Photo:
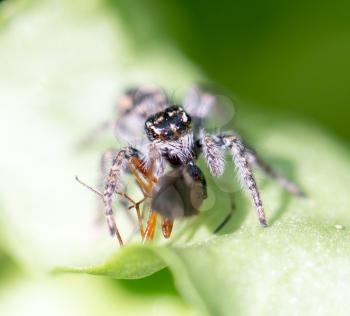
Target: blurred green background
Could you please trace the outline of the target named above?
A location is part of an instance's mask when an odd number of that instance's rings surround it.
[[[246,0],[235,1],[224,0],[218,1],[155,0],[142,2],[122,0],[120,1],[107,1],[108,5],[121,12],[125,22],[135,34],[135,44],[141,53],[144,46],[152,46],[154,42],[166,39],[175,43],[195,64],[200,66],[214,83],[225,88],[234,95],[269,111],[274,110],[298,113],[327,127],[348,140],[350,136],[350,57],[350,1],[276,1],[272,0],[266,1]]]
[[[346,148],[350,139],[350,88],[350,1],[200,1],[170,0],[130,1],[6,0],[0,2],[0,139],[4,151],[0,163],[0,315],[46,315],[49,309],[52,315],[115,315],[122,311],[123,315],[198,315],[198,310],[181,296],[169,270],[165,270],[145,279],[131,281],[72,275],[53,277],[47,272],[57,265],[86,265],[104,261],[116,248],[104,228],[93,229],[96,201],[73,181],[74,174],[82,175],[87,182],[96,183],[98,159],[102,151],[116,141],[111,135],[86,152],[78,153],[75,149],[78,140],[97,125],[113,114],[113,105],[121,90],[130,83],[149,81],[158,83],[179,95],[194,81],[211,82],[234,100],[238,114],[235,120],[263,148],[269,152],[268,157],[298,181],[313,193],[312,188],[326,199],[317,207],[313,200],[305,202],[307,210],[316,209],[321,213],[315,222],[338,223],[338,218],[347,219],[347,196],[343,195],[337,201],[341,207],[333,207],[333,193],[346,188],[348,153]],[[310,127],[321,127],[305,137],[303,156],[317,160],[319,153],[306,150],[316,138],[319,151],[325,143],[326,158],[316,162],[317,172],[311,169],[313,160],[301,159],[284,137],[308,132],[303,122],[310,122]],[[346,293],[348,257],[337,258],[346,272],[333,275],[337,262],[317,277],[338,277],[345,291],[332,291],[341,300]],[[286,207],[278,208],[279,196],[274,186],[263,185],[264,197],[281,217]],[[237,301],[247,293],[245,275],[255,280],[257,276],[248,269],[237,286]],[[303,275],[304,256],[291,263],[292,269]],[[291,207],[297,216],[303,211],[302,202],[296,201]],[[328,183],[319,190],[315,185],[333,177],[337,179],[334,185]],[[199,235],[208,236],[207,226],[198,224]],[[252,293],[264,293],[263,285],[255,284]],[[337,254],[338,239],[331,245],[334,252],[322,262]],[[311,253],[314,246],[312,239],[304,250],[299,252]],[[280,249],[274,243],[270,255],[276,257]],[[335,173],[338,164],[332,154],[344,158]],[[238,215],[244,220],[247,213],[256,222],[252,211]],[[247,210],[245,198],[238,198],[238,202]],[[274,295],[288,292],[276,286]],[[277,271],[281,262],[272,260]],[[288,118],[286,126],[277,118]],[[312,212],[303,212],[313,221]],[[247,258],[258,250],[253,247]],[[246,299],[244,308],[252,305]],[[314,239],[320,232],[315,228]],[[233,254],[227,253],[227,262]]]

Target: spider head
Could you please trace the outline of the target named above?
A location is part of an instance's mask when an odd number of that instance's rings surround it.
[[[151,116],[146,120],[145,125],[145,129],[147,136],[150,141],[158,140],[165,141],[171,141],[176,140],[183,136],[187,134],[191,131],[191,118],[184,110],[181,106],[171,106],[162,111],[157,113]]]

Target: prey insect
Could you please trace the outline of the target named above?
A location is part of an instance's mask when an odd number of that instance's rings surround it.
[[[129,89],[120,100],[119,119],[111,124],[115,132],[124,135],[124,139],[131,141],[131,135],[137,138],[138,143],[124,147],[115,152],[100,196],[103,202],[107,222],[111,235],[116,236],[120,245],[124,244],[114,217],[113,206],[113,198],[116,194],[128,199],[136,210],[139,224],[139,230],[143,241],[152,240],[154,236],[158,216],[160,216],[163,235],[166,239],[170,237],[175,219],[194,215],[198,213],[203,202],[207,197],[206,181],[203,173],[196,163],[199,157],[203,157],[212,176],[219,177],[224,173],[225,165],[224,155],[227,151],[231,156],[244,189],[248,192],[260,223],[263,227],[267,226],[264,208],[251,165],[258,167],[267,175],[273,178],[283,187],[294,195],[302,195],[302,191],[293,183],[278,173],[262,160],[254,150],[246,145],[236,132],[209,133],[204,128],[204,124],[217,102],[216,97],[210,93],[197,87],[190,89],[182,105],[173,105],[162,90],[152,86]],[[144,197],[141,201],[136,203],[124,191],[123,178],[125,173],[131,173]],[[149,210],[146,228],[143,227],[143,216],[140,210],[140,204],[149,200]]]

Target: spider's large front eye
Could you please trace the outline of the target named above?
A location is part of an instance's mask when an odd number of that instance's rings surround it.
[[[186,113],[182,107],[178,106],[171,106],[161,112],[156,113],[146,120],[145,126],[146,133],[150,141],[157,140],[176,140],[182,136],[188,133],[191,129],[191,117]]]

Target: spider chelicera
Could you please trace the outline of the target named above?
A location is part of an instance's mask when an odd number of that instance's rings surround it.
[[[112,126],[116,134],[129,142],[133,141],[133,137],[144,136],[138,145],[133,146],[129,145],[117,151],[108,151],[105,155],[112,156],[112,163],[104,183],[104,191],[100,195],[103,201],[107,222],[111,235],[116,236],[121,246],[123,242],[116,224],[113,213],[113,196],[116,194],[130,200],[137,213],[139,224],[139,230],[143,241],[153,240],[158,214],[161,218],[162,232],[165,239],[171,236],[174,219],[197,214],[202,203],[207,197],[207,191],[205,178],[201,170],[196,164],[198,157],[202,155],[213,177],[219,177],[223,174],[225,166],[224,154],[227,150],[231,155],[243,187],[249,194],[261,225],[266,228],[267,224],[263,205],[252,170],[251,165],[257,166],[267,175],[273,178],[283,187],[294,195],[302,195],[301,189],[275,171],[259,157],[255,151],[246,145],[235,132],[207,133],[203,127],[204,123],[216,101],[215,95],[197,87],[191,88],[184,100],[183,105],[172,105],[165,93],[156,87],[148,85],[127,90],[118,103],[117,109],[119,118],[111,124],[104,124],[104,126]],[[124,171],[133,175],[144,196],[142,200],[136,203],[125,193],[122,180]],[[147,223],[144,230],[142,216],[139,205],[148,199],[150,205]]]

